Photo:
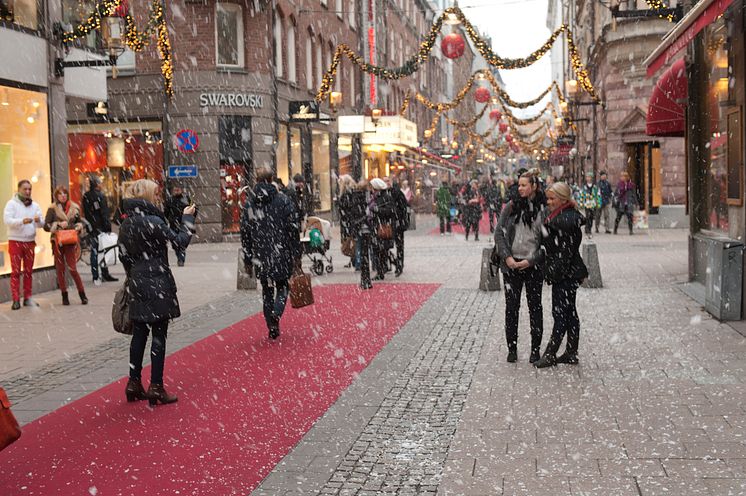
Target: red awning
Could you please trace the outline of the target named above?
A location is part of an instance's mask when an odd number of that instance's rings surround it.
[[[664,37],[662,42],[644,62],[647,67],[647,76],[651,77],[662,67],[668,64],[676,54],[688,45],[701,30],[722,15],[734,0],[700,0],[668,34]]]
[[[659,78],[654,87],[649,101],[647,113],[646,134],[651,136],[666,137],[683,137],[686,129],[685,116],[685,102],[688,92],[685,60],[682,58],[677,61]]]

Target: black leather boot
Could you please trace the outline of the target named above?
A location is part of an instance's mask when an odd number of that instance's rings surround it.
[[[177,402],[178,400],[177,396],[173,395],[169,395],[164,388],[162,384],[155,384],[151,383],[148,390],[146,394],[150,405],[154,406],[159,403],[164,404],[168,404]]]
[[[128,402],[131,402],[148,399],[145,391],[140,380],[130,378],[127,384],[125,391],[126,398]]]
[[[70,304],[68,293],[67,291],[63,291],[61,292],[62,296],[62,304],[65,306],[71,305]]]
[[[79,292],[79,296],[83,305],[87,305],[88,303],[88,299],[84,291],[80,291],[82,292]]]

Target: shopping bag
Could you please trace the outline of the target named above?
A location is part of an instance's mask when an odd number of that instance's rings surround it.
[[[17,440],[21,435],[21,430],[19,424],[10,409],[11,404],[7,395],[4,389],[0,386],[0,451]]]
[[[289,282],[290,296],[290,300],[292,308],[301,308],[313,304],[314,302],[310,275],[306,274],[300,269],[294,273]]]
[[[103,255],[103,262],[100,262],[103,267],[116,265],[118,257],[118,235],[115,233],[101,233],[98,237],[98,248],[99,256]]]
[[[342,254],[348,257],[353,257],[355,254],[356,245],[355,247],[355,239],[351,237],[347,237],[342,241],[341,248]]]

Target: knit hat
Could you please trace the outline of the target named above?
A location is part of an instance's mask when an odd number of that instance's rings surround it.
[[[378,178],[375,178],[370,181],[371,187],[375,190],[383,190],[387,189],[387,185],[386,184],[382,179]]]

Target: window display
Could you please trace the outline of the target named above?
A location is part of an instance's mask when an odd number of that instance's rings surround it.
[[[41,211],[45,213],[51,202],[51,192],[52,188],[50,171],[49,138],[47,116],[47,98],[45,94],[21,89],[0,86],[0,207],[4,208],[6,204],[16,192],[18,182],[23,179],[31,180],[33,200],[39,204]],[[37,244],[34,268],[53,266],[53,257],[49,236],[39,229],[36,240]],[[0,229],[0,275],[9,274],[11,269],[8,248],[7,227],[3,225]]]
[[[314,130],[312,134],[313,162],[313,178],[314,208],[319,211],[331,211],[331,184],[330,157],[329,134],[325,132]]]

